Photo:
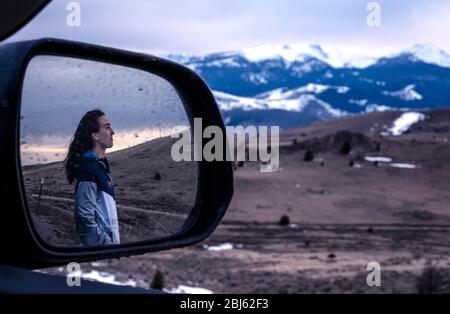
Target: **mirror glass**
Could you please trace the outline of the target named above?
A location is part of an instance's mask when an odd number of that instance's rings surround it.
[[[173,85],[162,77],[139,69],[113,64],[64,56],[48,55],[38,55],[31,60],[26,70],[23,84],[20,121],[20,157],[27,204],[35,227],[41,238],[50,245],[68,247],[114,245],[166,237],[181,231],[196,201],[198,165],[195,161],[175,161],[171,154],[172,147],[191,126],[185,106]]]

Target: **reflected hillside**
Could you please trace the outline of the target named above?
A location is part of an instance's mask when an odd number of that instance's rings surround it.
[[[197,188],[197,164],[193,162],[174,162],[170,154],[172,145],[176,140],[169,137],[163,137],[123,150],[107,154],[111,169],[111,175],[113,179],[120,226],[123,242],[147,239],[171,234],[181,227],[195,203]],[[34,217],[39,230],[44,239],[61,245],[76,244],[75,224],[73,218],[73,209],[74,185],[67,184],[62,161],[48,164],[28,166],[24,166],[23,177],[27,194],[29,207]],[[44,179],[39,206],[38,202],[42,179]],[[65,243],[66,239],[75,239],[70,243]]]

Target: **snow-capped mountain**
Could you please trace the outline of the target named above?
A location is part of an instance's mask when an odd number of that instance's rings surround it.
[[[421,61],[427,63],[434,64],[438,65],[442,67],[450,67],[450,55],[444,51],[433,45],[428,45],[418,44],[403,52],[399,55],[405,54],[410,56],[417,61]]]
[[[224,116],[229,124],[239,123],[272,124],[276,122],[282,127],[288,127],[320,120],[333,118],[344,115],[382,110],[393,110],[424,109],[450,106],[450,55],[437,47],[430,45],[416,45],[402,52],[376,58],[344,54],[329,46],[295,44],[291,45],[266,45],[238,51],[212,54],[202,56],[172,55],[167,57],[190,67],[202,76],[213,90]]]
[[[250,62],[256,63],[271,60],[281,60],[287,65],[296,62],[305,62],[313,58],[322,62],[336,69],[343,68],[354,68],[363,69],[375,64],[382,58],[394,58],[407,55],[413,60],[437,65],[443,67],[450,67],[450,54],[432,44],[417,44],[401,52],[378,57],[365,55],[354,53],[343,53],[338,49],[332,46],[312,44],[297,43],[288,45],[274,45],[268,44],[235,51],[211,54],[202,56],[198,56],[190,54],[172,54],[163,56],[174,61],[188,65],[194,68],[198,65],[220,66],[221,65],[235,67],[240,67],[242,64],[236,60],[241,57]],[[216,59],[211,62],[203,62],[212,59]]]
[[[282,59],[288,62],[304,61],[312,57],[325,63],[335,68],[351,67],[358,68],[363,68],[375,63],[377,60],[376,58],[353,54],[344,55],[337,49],[331,46],[325,45],[301,44],[294,44],[290,45],[264,45],[252,48],[242,50],[241,54],[248,60],[254,62],[275,59]]]

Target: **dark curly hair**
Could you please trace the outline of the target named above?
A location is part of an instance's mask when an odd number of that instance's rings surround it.
[[[94,133],[99,132],[100,128],[98,118],[105,115],[100,109],[96,109],[88,112],[83,116],[79,123],[74,135],[71,139],[67,155],[64,161],[65,173],[69,184],[72,184],[76,178],[76,174],[80,159],[86,151],[93,149],[94,143],[91,134]]]

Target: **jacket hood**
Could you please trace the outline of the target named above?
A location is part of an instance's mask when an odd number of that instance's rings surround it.
[[[97,164],[104,168],[109,174],[110,170],[108,159],[99,157],[91,150],[84,153],[83,156],[79,157],[77,164],[78,164],[78,167],[76,167],[75,176],[76,179],[78,179],[81,167],[82,168],[84,168],[90,164]]]

